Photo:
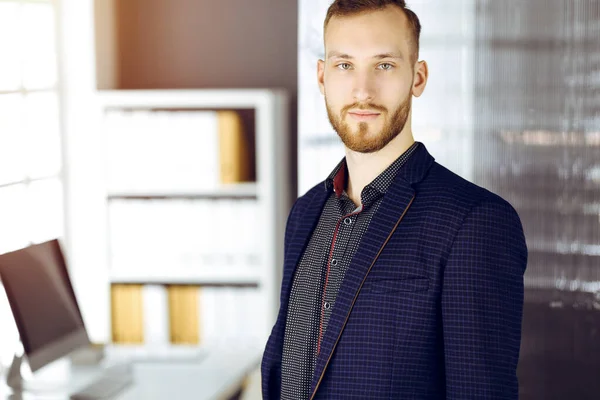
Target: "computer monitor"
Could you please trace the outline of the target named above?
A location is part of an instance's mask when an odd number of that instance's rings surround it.
[[[5,289],[31,371],[33,372],[77,349],[88,346],[90,342],[69,276],[64,257],[59,243],[56,239],[0,255],[0,279]]]

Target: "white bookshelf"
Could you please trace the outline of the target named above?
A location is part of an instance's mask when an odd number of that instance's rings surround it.
[[[287,154],[289,133],[288,98],[285,92],[278,90],[254,89],[211,89],[207,90],[134,90],[104,91],[98,93],[101,121],[107,120],[109,113],[115,110],[157,111],[161,112],[207,110],[243,110],[250,109],[254,111],[254,142],[256,173],[256,182],[222,185],[205,188],[164,189],[106,185],[104,202],[107,221],[111,205],[118,201],[120,205],[137,204],[142,208],[145,201],[152,205],[175,201],[190,207],[203,202],[217,202],[228,199],[233,208],[236,203],[250,205],[256,214],[251,232],[257,239],[253,250],[257,255],[254,264],[241,262],[234,265],[209,264],[195,265],[193,261],[183,265],[176,262],[168,267],[158,259],[155,266],[142,260],[137,266],[128,268],[123,260],[115,261],[111,259],[111,228],[108,222],[107,237],[108,278],[110,283],[131,283],[155,285],[184,284],[210,286],[255,287],[260,294],[259,319],[263,325],[260,331],[260,339],[265,341],[276,318],[279,305],[279,291],[283,258],[283,237],[286,218],[291,204]],[[219,229],[218,219],[213,219],[197,229],[200,234],[211,234]],[[144,221],[152,230],[152,219]],[[238,243],[232,237],[230,245],[234,246]],[[231,229],[231,233],[234,237],[237,229]],[[131,159],[134,163],[136,155],[131,154]],[[114,146],[119,144],[113,140],[110,145]],[[103,135],[109,133],[103,127]],[[241,226],[248,231],[249,226]],[[232,315],[223,318],[236,318]]]
[[[156,190],[150,191],[133,189],[135,190],[127,189],[120,190],[110,189],[107,192],[107,197],[116,199],[120,198],[124,199],[131,198],[216,198],[254,198],[258,197],[257,184],[252,182],[247,183],[241,183],[233,185],[223,185],[213,190],[174,191]]]
[[[219,271],[215,268],[207,268],[206,270],[174,269],[169,270],[168,273],[162,273],[139,271],[128,271],[117,268],[110,274],[111,283],[154,284],[187,285],[201,285],[261,286],[262,280],[260,268],[255,268],[249,265],[231,267],[224,271]]]

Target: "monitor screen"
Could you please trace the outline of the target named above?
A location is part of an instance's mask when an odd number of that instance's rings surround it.
[[[39,369],[48,363],[66,355],[72,351],[89,344],[89,340],[71,283],[63,254],[57,239],[12,252],[0,255],[0,279],[3,285],[32,371]]]

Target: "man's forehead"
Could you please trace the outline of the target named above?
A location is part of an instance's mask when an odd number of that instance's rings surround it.
[[[403,10],[398,7],[389,5],[381,9],[364,11],[354,13],[346,15],[333,15],[325,28],[325,34],[331,26],[339,28],[351,27],[355,29],[361,26],[365,28],[381,27],[386,24],[385,28],[405,31],[410,28],[410,24],[408,18]]]
[[[384,10],[363,13],[347,16],[335,16],[331,18],[324,32],[324,42],[327,53],[334,51],[351,55],[352,52],[361,53],[367,52],[373,55],[385,53],[400,53],[407,49],[412,37],[409,24],[402,10]],[[403,19],[399,24],[399,13]]]

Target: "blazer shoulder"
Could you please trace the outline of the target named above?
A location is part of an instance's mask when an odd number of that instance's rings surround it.
[[[469,181],[436,162],[434,162],[428,174],[424,180],[420,182],[418,187],[419,191],[435,197],[436,203],[451,204],[458,208],[456,211],[462,210],[464,213],[468,213],[471,209],[481,204],[488,204],[502,208],[507,208],[511,210],[516,214],[516,210],[508,201],[497,194],[474,183]]]
[[[500,196],[463,178],[439,164],[435,162],[428,174],[417,186],[417,198],[421,197],[421,204],[436,215],[435,221],[439,221],[440,215],[443,215],[443,227],[448,239],[446,251],[448,255],[459,233],[462,229],[473,229],[473,227],[485,227],[498,232],[503,229],[511,233],[511,237],[518,238],[514,243],[518,243],[521,253],[526,258],[527,251],[523,229],[520,217],[514,207],[506,200]],[[440,229],[440,224],[436,223],[433,229]]]

